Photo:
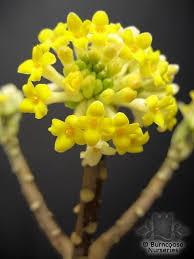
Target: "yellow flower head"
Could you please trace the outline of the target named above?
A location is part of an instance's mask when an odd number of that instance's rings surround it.
[[[64,87],[68,92],[73,93],[79,92],[79,88],[80,89],[83,78],[83,77],[80,71],[75,71],[77,72],[72,72],[68,74],[68,75],[63,81]]]
[[[62,121],[58,119],[53,119],[52,121],[52,125],[49,129],[49,130],[54,136],[58,136],[57,137],[55,144],[55,150],[58,152],[63,152],[71,148],[76,143],[80,145],[84,145],[85,143],[85,141],[83,137],[82,131],[79,126],[79,120],[80,118],[74,115],[70,115],[64,120],[66,121]]]
[[[26,61],[19,66],[18,72],[30,75],[28,83],[23,89],[26,97],[20,106],[21,111],[35,113],[35,118],[42,118],[47,112],[46,104],[57,103],[61,102],[73,110],[73,117],[68,116],[64,122],[54,119],[50,130],[53,135],[58,126],[61,130],[57,134],[55,149],[60,152],[67,150],[76,143],[81,145],[86,144],[88,152],[84,153],[84,160],[91,165],[101,157],[99,153],[90,160],[86,155],[90,156],[98,146],[108,147],[110,154],[114,153],[111,146],[113,142],[118,153],[123,154],[127,152],[142,152],[144,144],[149,140],[148,132],[143,133],[142,126],[149,127],[152,123],[156,123],[159,131],[171,130],[176,123],[177,104],[174,96],[178,90],[178,86],[172,82],[179,69],[178,65],[169,64],[166,57],[158,50],[154,50],[152,46],[152,35],[147,32],[140,32],[136,27],[132,26],[125,28],[119,23],[111,23],[106,12],[98,10],[90,19],[83,20],[76,14],[72,12],[67,15],[66,23],[58,23],[54,29],[43,29],[38,36],[40,44],[33,48],[32,59]],[[129,108],[134,116],[135,123],[129,123],[126,114],[118,112],[120,107]],[[47,94],[42,98],[43,87],[40,83],[35,88],[30,81],[38,81],[44,78],[52,83],[47,86],[43,85]],[[62,67],[59,73],[53,65],[58,59]]]
[[[160,101],[159,98],[155,95],[153,95],[149,97],[145,101],[148,107],[148,111],[143,117],[143,121],[145,126],[150,126],[153,122],[156,123],[161,131],[165,130],[167,127],[170,131],[171,130],[176,122],[175,116],[177,112],[177,106],[174,97],[170,96],[167,96],[163,97]]]
[[[134,153],[138,153],[143,151],[143,147],[142,145],[146,143],[149,139],[149,136],[147,131],[144,135],[139,125],[139,123],[134,123],[130,124],[128,119],[126,115],[124,113],[118,112],[113,119],[113,124],[115,129],[113,137],[113,142],[119,154],[123,154],[127,152]]]
[[[100,139],[101,139],[103,131],[104,113],[104,107],[102,103],[98,101],[94,102],[89,106],[89,107],[86,114],[84,123],[83,128],[84,126],[84,137],[86,141],[86,142],[89,146],[93,146],[97,144]]]
[[[18,72],[21,73],[26,74],[30,74],[30,76],[29,80],[34,81],[39,81],[41,78],[44,68],[49,65],[54,64],[56,61],[56,59],[54,55],[47,50],[46,52],[41,45],[38,45],[34,47],[32,53],[32,59],[29,59],[23,62],[18,68]]]
[[[29,113],[33,113],[35,114],[35,118],[40,119],[46,115],[47,113],[47,107],[45,104],[46,100],[50,97],[51,97],[52,93],[46,84],[38,84],[35,88],[32,82],[28,81],[28,83],[23,86],[23,91],[26,98],[24,98],[19,107],[22,112]]]

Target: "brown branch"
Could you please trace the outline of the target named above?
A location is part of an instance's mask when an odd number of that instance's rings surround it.
[[[20,149],[17,138],[12,138],[5,141],[4,140],[2,144],[10,162],[11,167],[17,178],[20,184],[22,192],[29,206],[40,226],[43,231],[52,245],[61,256],[65,259],[71,259],[72,257],[73,246],[71,241],[62,231],[53,218],[52,214],[49,210],[43,197],[34,181],[34,178]]]
[[[121,237],[123,237],[126,233],[132,229],[132,228],[138,220],[140,218],[145,215],[145,214],[150,208],[156,199],[160,197],[162,193],[164,188],[168,182],[171,178],[175,169],[177,169],[182,158],[180,154],[183,147],[181,143],[170,147],[167,157],[162,165],[158,171],[155,175],[150,181],[148,185],[142,192],[140,196],[132,206],[116,221],[114,225],[99,237],[91,246],[89,250],[89,259],[104,259],[114,244],[119,242]]]
[[[75,245],[74,258],[81,256],[87,256],[89,247],[92,242],[94,232],[95,233],[97,226],[97,215],[96,217],[98,207],[100,202],[100,198],[102,182],[106,177],[106,173],[103,159],[97,166],[92,167],[88,166],[84,167],[84,172],[80,194],[80,201],[75,230],[72,234],[72,240]]]

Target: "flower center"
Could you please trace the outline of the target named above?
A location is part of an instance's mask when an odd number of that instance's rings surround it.
[[[35,97],[32,97],[32,102],[36,104],[39,102],[39,98],[37,96],[33,96]]]
[[[93,150],[95,152],[99,152],[101,150],[98,148],[94,147]]]
[[[155,113],[159,111],[159,106],[155,106],[154,108],[153,106],[153,112]]]
[[[96,128],[98,124],[98,122],[96,118],[91,118],[90,123],[91,127]]]
[[[123,135],[124,133],[124,129],[122,128],[120,128],[116,130],[116,135],[119,136]]]
[[[68,136],[73,137],[75,132],[74,133],[74,129],[70,126],[68,126],[65,131],[65,134]]]
[[[135,138],[131,138],[130,141],[130,142],[132,145],[135,144],[136,140]]]

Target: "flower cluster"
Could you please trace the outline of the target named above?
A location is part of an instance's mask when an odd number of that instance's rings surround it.
[[[19,128],[19,123],[21,118],[21,114],[18,108],[18,107],[21,102],[23,98],[23,94],[22,93],[15,85],[11,84],[7,84],[1,87],[0,88],[0,142],[6,141],[10,138],[14,136],[15,137],[18,132]]]
[[[73,115],[66,117],[65,123],[55,118],[49,130],[57,137],[55,149],[61,153],[72,147],[75,143],[79,145],[87,145],[87,151],[81,153],[81,157],[88,161],[88,157],[94,157],[92,164],[96,161],[96,154],[100,157],[98,148],[102,149],[101,154],[112,154],[116,151],[109,145],[110,141],[114,144],[118,153],[123,154],[127,152],[142,152],[142,145],[148,141],[148,133],[143,134],[141,127],[147,127],[155,123],[160,131],[171,130],[176,123],[177,104],[173,96],[178,90],[178,86],[172,82],[179,66],[169,64],[159,50],[154,51],[151,45],[152,37],[150,33],[140,33],[138,29],[134,27],[123,28],[120,23],[110,23],[107,14],[103,11],[97,11],[90,20],[82,20],[74,13],[68,14],[66,23],[58,23],[54,29],[43,29],[38,36],[40,43],[32,49],[32,58],[22,63],[17,70],[21,73],[30,74],[27,84],[23,86],[23,91],[26,97],[20,105],[21,112],[34,113],[38,120],[47,114],[47,105],[60,102],[64,102],[67,107],[73,109]],[[135,123],[130,124],[125,114],[118,111],[120,107],[128,107],[132,112]],[[63,74],[57,72],[53,65],[58,57],[63,67]],[[33,86],[33,82],[39,81],[43,77],[52,83]]]
[[[181,103],[179,105],[181,111],[183,116],[187,123],[189,127],[193,134],[193,139],[194,137],[194,90],[191,90],[190,92],[191,102],[189,104]]]

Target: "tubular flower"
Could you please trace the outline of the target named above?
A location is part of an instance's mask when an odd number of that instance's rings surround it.
[[[46,50],[42,47],[44,46],[38,45],[34,47],[32,53],[32,59],[29,59],[23,62],[18,68],[18,72],[21,73],[26,74],[30,74],[30,76],[29,80],[34,81],[39,81],[41,78],[43,71],[43,69],[47,66],[55,63],[56,61],[56,59],[54,55],[47,50]]]
[[[112,130],[112,122],[110,118],[104,118],[104,108],[103,104],[99,101],[94,101],[89,107],[87,111],[86,115],[83,120],[84,136],[86,142],[89,146],[93,146],[97,144],[100,140],[100,139],[105,140],[110,140],[113,128]]]
[[[145,126],[150,126],[153,122],[157,124],[158,125],[160,130],[163,131],[167,128],[171,131],[173,127],[176,123],[176,119],[174,117],[177,111],[177,107],[175,99],[171,96],[166,96],[160,100],[158,98],[156,95],[151,95],[153,96],[148,97],[145,102],[147,104],[148,108],[149,111],[143,116],[143,121]]]
[[[52,93],[46,84],[39,84],[34,87],[33,83],[29,81],[28,83],[23,86],[23,91],[26,98],[24,98],[20,104],[19,109],[20,107],[20,111],[27,113],[35,113],[35,118],[40,119],[46,115],[47,113],[47,107],[45,104],[46,100],[50,97],[51,97]]]
[[[103,11],[97,11],[90,20],[82,20],[79,16],[74,13],[70,13],[67,17],[66,23],[58,23],[53,30],[48,28],[41,31],[38,37],[40,44],[33,48],[33,52],[32,59],[26,61],[19,66],[18,71],[30,75],[30,81],[38,81],[43,77],[52,82],[48,86],[53,95],[48,100],[44,100],[42,104],[49,104],[61,102],[65,103],[65,106],[72,109],[74,114],[79,122],[79,131],[86,145],[88,145],[87,150],[105,142],[108,146],[112,140],[117,150],[121,155],[127,152],[139,152],[143,150],[142,146],[148,141],[148,133],[143,133],[142,129],[143,125],[147,127],[154,123],[158,125],[158,131],[171,130],[176,123],[176,119],[177,107],[176,100],[173,96],[177,93],[179,87],[173,83],[174,77],[179,69],[178,65],[169,64],[165,56],[161,54],[159,50],[154,50],[152,46],[152,37],[150,33],[146,32],[141,32],[133,26],[125,28],[119,23],[111,23],[107,14]],[[133,115],[135,123],[129,123],[122,113],[118,113],[120,107],[125,107],[130,109]],[[56,60],[55,56],[58,58],[62,66],[62,73],[58,73],[56,69],[52,66]],[[118,121],[122,116],[124,125],[119,126]],[[89,151],[84,154],[84,161],[89,161],[86,157]],[[79,143],[73,137],[70,143]],[[25,112],[31,111],[35,109],[22,109]],[[50,47],[55,53],[55,55],[49,52]]]
[[[139,123],[134,123],[130,124],[128,119],[126,115],[124,113],[118,112],[113,119],[113,124],[115,128],[113,138],[113,142],[119,154],[123,154],[127,152],[134,153],[138,153],[143,151],[143,149],[142,145],[146,143],[149,139],[149,136],[147,131],[144,135],[139,125]]]
[[[191,129],[193,137],[193,142],[194,140],[194,90],[191,90],[190,92],[191,102],[188,104],[180,103],[179,106],[182,114],[186,121],[189,126],[190,130]]]
[[[54,30],[48,29],[44,29],[39,33],[38,38],[41,43],[46,44],[51,47],[56,51],[62,46],[64,46],[68,44],[71,37],[71,33],[67,30],[67,24],[62,23],[58,23]]]
[[[58,152],[63,152],[71,148],[76,143],[79,145],[84,145],[85,143],[85,141],[83,137],[82,131],[79,126],[80,122],[80,118],[74,115],[68,115],[64,122],[58,119],[53,119],[52,121],[52,125],[49,129],[49,130],[54,136],[58,136],[57,137],[55,144],[55,150]]]
[[[88,146],[85,152],[81,152],[79,157],[83,159],[82,164],[83,166],[87,165],[92,166],[96,165],[99,162],[103,155],[114,155],[116,152],[117,151],[106,142],[104,141],[100,141],[94,146]]]

